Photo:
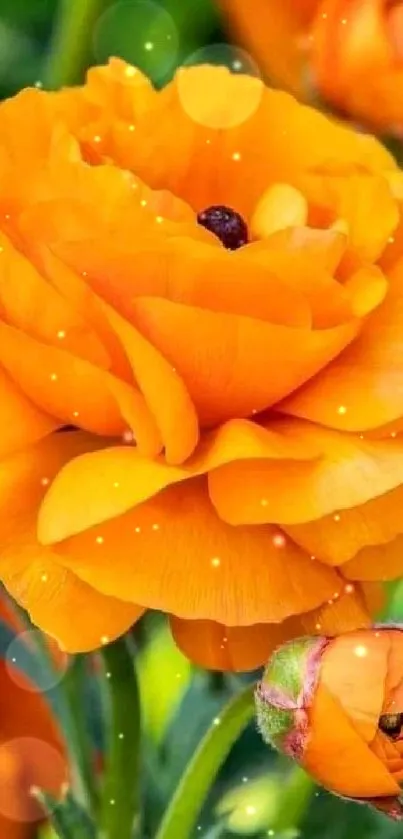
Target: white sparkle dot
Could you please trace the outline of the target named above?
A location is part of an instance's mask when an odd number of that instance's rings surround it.
[[[321,625],[320,623],[316,623],[315,626],[316,630],[320,630],[321,629]]]
[[[323,13],[322,16],[323,19],[327,19],[327,15],[328,17],[327,13]]]
[[[242,783],[246,783],[248,782],[248,778],[249,777],[245,776],[243,777],[242,778]]]
[[[268,836],[273,837],[275,833],[273,829],[269,829],[271,830],[268,830]]]
[[[5,215],[5,219],[8,220],[10,219],[10,214],[6,213]]]
[[[79,412],[78,411],[74,411],[73,413],[73,417],[77,418],[79,416]]]
[[[0,246],[0,252],[1,254],[4,250],[3,246]]]
[[[42,486],[46,486],[50,483],[50,479],[47,477],[43,477],[41,480],[41,484]]]
[[[144,47],[146,51],[152,51],[154,47],[154,43],[150,41],[146,41],[148,42],[145,42]]]
[[[45,573],[41,575],[41,581],[43,582],[47,582],[48,578],[48,575]]]
[[[330,598],[327,602],[329,606],[333,605],[333,600],[331,599]]]
[[[55,373],[53,373],[50,375],[50,379],[53,381],[57,381],[58,377],[59,376]]]
[[[158,523],[154,523],[152,526],[152,530],[154,531],[158,531],[160,529],[160,525]]]
[[[235,59],[232,63],[232,68],[236,71],[238,71],[242,69],[242,63],[239,59]]]
[[[141,532],[141,528],[142,527],[139,526],[135,527],[135,531],[136,533],[140,533]]]
[[[264,498],[263,497],[260,501],[261,506],[263,507],[267,507],[268,505],[268,499]]]
[[[345,415],[347,411],[347,407],[344,405],[340,405],[337,410],[338,414],[341,415]]]
[[[102,645],[104,645],[108,644],[110,640],[109,636],[105,635],[103,635],[100,640]]]
[[[206,139],[206,144],[209,144],[207,145],[211,144],[211,139]]]
[[[284,535],[285,534],[279,533],[274,536],[272,541],[274,546],[280,548],[285,546],[286,542],[286,540]]]
[[[93,137],[95,143],[100,143],[101,141],[101,136],[99,135],[95,135],[94,138]]]
[[[121,740],[125,739],[124,738],[124,733],[119,733],[118,738]]]
[[[354,652],[356,656],[362,658],[367,656],[368,650],[364,645],[358,645],[354,648]]]
[[[333,517],[335,522],[339,522],[340,520],[340,516],[339,514],[335,514]]]
[[[124,442],[128,443],[132,443],[134,439],[134,436],[132,431],[128,429],[122,434]]]
[[[120,487],[120,483],[117,481],[116,480],[113,484],[114,489],[115,488],[119,488]]]
[[[106,673],[106,678],[109,679],[111,679],[112,674],[109,672]]]
[[[66,337],[66,333],[65,330],[59,330],[57,333],[57,337],[60,339],[64,339]]]
[[[116,801],[115,803],[115,799],[110,799],[110,803],[111,805],[115,805]]]
[[[104,542],[104,537],[100,536],[97,536],[95,540],[97,544],[103,544]]]
[[[128,127],[128,129],[130,132],[134,132],[135,130],[135,126],[134,124],[130,124]]]
[[[217,718],[214,718],[213,723],[214,726],[219,726],[221,721],[219,717],[215,717]]]
[[[211,565],[214,567],[219,567],[221,563],[221,559],[218,557],[213,557],[211,560]]]
[[[164,220],[162,216],[157,216],[155,220],[156,220],[156,223],[161,224]]]
[[[251,805],[247,805],[245,808],[245,811],[247,815],[255,815],[257,811],[255,806]]]
[[[311,555],[310,558],[310,559],[314,561],[315,559],[316,561],[316,557],[315,555]]]
[[[347,585],[346,583],[344,590],[346,594],[352,594],[354,591],[354,585],[350,583],[348,583]]]
[[[82,275],[83,277],[87,277],[88,273],[87,271],[82,271]]]
[[[364,439],[364,435],[362,434],[360,434],[359,437],[362,441]]]
[[[233,160],[237,162],[241,160],[241,156],[240,152],[234,152],[232,155],[232,160]]]
[[[34,87],[40,89],[43,87],[43,82],[40,80],[36,80],[34,84]]]
[[[390,435],[392,438],[396,438],[397,434],[397,432],[395,431],[393,433],[392,431]]]
[[[140,202],[140,203],[142,207],[146,207],[147,205],[147,201],[146,199],[142,199]]]
[[[375,632],[375,637],[378,637],[376,638],[380,637],[380,632],[378,631],[379,632]]]
[[[136,68],[135,68],[131,66],[127,66],[125,69],[125,75],[128,77],[133,77],[135,76],[137,72]]]
[[[396,239],[392,236],[391,235],[388,239],[388,242],[391,244],[393,244],[395,240]]]
[[[347,19],[345,18],[344,17],[341,21],[341,22],[343,25],[347,24]]]

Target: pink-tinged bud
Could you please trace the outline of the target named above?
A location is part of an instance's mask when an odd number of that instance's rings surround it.
[[[319,783],[338,795],[370,804],[394,820],[403,820],[403,628],[396,626],[381,626],[371,629],[352,632],[333,638],[302,638],[288,643],[275,651],[255,691],[258,725],[264,740],[298,761]]]

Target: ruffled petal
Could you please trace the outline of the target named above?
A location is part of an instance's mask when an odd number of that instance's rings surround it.
[[[403,536],[400,535],[387,544],[375,545],[364,548],[360,551],[342,567],[343,573],[346,577],[352,580],[372,581],[373,580],[393,580],[403,575]]]
[[[214,620],[233,627],[268,621],[280,621],[290,615],[307,611],[326,601],[342,588],[343,582],[332,569],[310,560],[289,540],[284,541],[277,528],[267,526],[232,528],[218,518],[209,502],[205,478],[200,477],[172,486],[125,514],[58,544],[55,549],[59,562],[105,594],[171,613],[185,618]]]
[[[403,416],[403,390],[401,384],[401,374],[403,354],[403,263],[401,260],[389,274],[390,290],[384,302],[369,318],[356,341],[311,382],[305,385],[299,392],[282,404],[282,410],[343,431],[363,431],[377,428],[397,420]]]
[[[343,511],[354,508],[399,486],[403,478],[403,444],[397,440],[381,441],[365,440],[358,436],[346,435],[295,420],[288,425],[289,432],[301,440],[314,440],[322,449],[322,458],[309,462],[276,463],[271,461],[260,461],[233,463],[218,468],[209,474],[209,489],[211,498],[220,516],[230,524],[256,524],[268,522],[292,525],[310,522],[337,511],[335,521],[343,526]]]
[[[275,423],[267,430],[247,420],[231,420],[213,432],[205,434],[193,458],[180,467],[169,466],[163,459],[150,461],[141,457],[136,449],[117,446],[95,452],[88,452],[72,460],[59,472],[47,493],[39,514],[38,532],[40,540],[45,544],[57,542],[126,512],[172,484],[203,474],[224,464],[244,459],[307,460],[316,458],[320,452],[313,439],[311,444],[293,439],[282,432],[281,426],[277,427]]]
[[[0,421],[0,458],[6,457],[49,434],[60,424],[37,408],[19,389],[0,367],[0,402],[1,406]]]
[[[331,329],[313,330],[291,328],[246,317],[213,312],[160,299],[143,297],[134,302],[136,324],[143,334],[177,370],[185,383],[203,424],[212,425],[235,416],[246,416],[269,407],[302,384],[335,357],[357,334],[359,323],[353,320]]]

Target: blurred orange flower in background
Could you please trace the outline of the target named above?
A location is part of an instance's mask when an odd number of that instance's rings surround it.
[[[293,757],[326,788],[345,797],[367,801],[397,820],[403,820],[403,803],[401,797],[403,774],[403,690],[402,686],[403,628],[384,625],[375,629],[352,632],[332,640],[308,638],[296,640],[278,649],[270,660],[256,694],[259,725],[264,739]]]
[[[56,722],[45,699],[22,672],[17,670],[10,659],[0,659],[0,835],[6,839],[32,839],[36,836],[38,823],[44,819],[43,811],[33,798],[31,790],[35,786],[57,797],[68,778],[68,772],[64,746]],[[6,603],[4,596],[0,596],[0,617],[2,622],[19,632],[22,628]]]
[[[269,0],[251,0],[247,4],[241,0],[219,0],[230,27],[240,41],[251,53],[266,77],[309,100],[318,94],[345,114],[358,119],[378,130],[401,136],[403,131],[403,104],[398,92],[403,84],[403,5],[401,0]]]
[[[0,191],[1,199],[0,308],[1,472],[0,575],[11,594],[27,607],[34,621],[70,651],[92,650],[128,629],[147,608],[168,612],[176,641],[192,659],[210,668],[251,669],[261,664],[280,640],[307,632],[334,633],[367,625],[380,593],[376,583],[402,574],[403,414],[403,248],[401,202],[403,176],[388,153],[374,139],[344,129],[283,93],[267,90],[259,80],[207,66],[179,71],[173,82],[158,93],[136,69],[117,60],[90,71],[85,87],[52,94],[30,89],[0,106]]]

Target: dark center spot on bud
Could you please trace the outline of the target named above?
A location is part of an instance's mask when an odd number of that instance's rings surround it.
[[[393,738],[397,738],[401,733],[403,725],[403,713],[399,713],[395,714],[390,713],[381,715],[379,719],[379,729],[389,737]]]
[[[248,228],[242,216],[230,207],[219,205],[214,205],[200,212],[197,217],[198,223],[216,235],[226,249],[235,250],[245,245],[248,241]]]

